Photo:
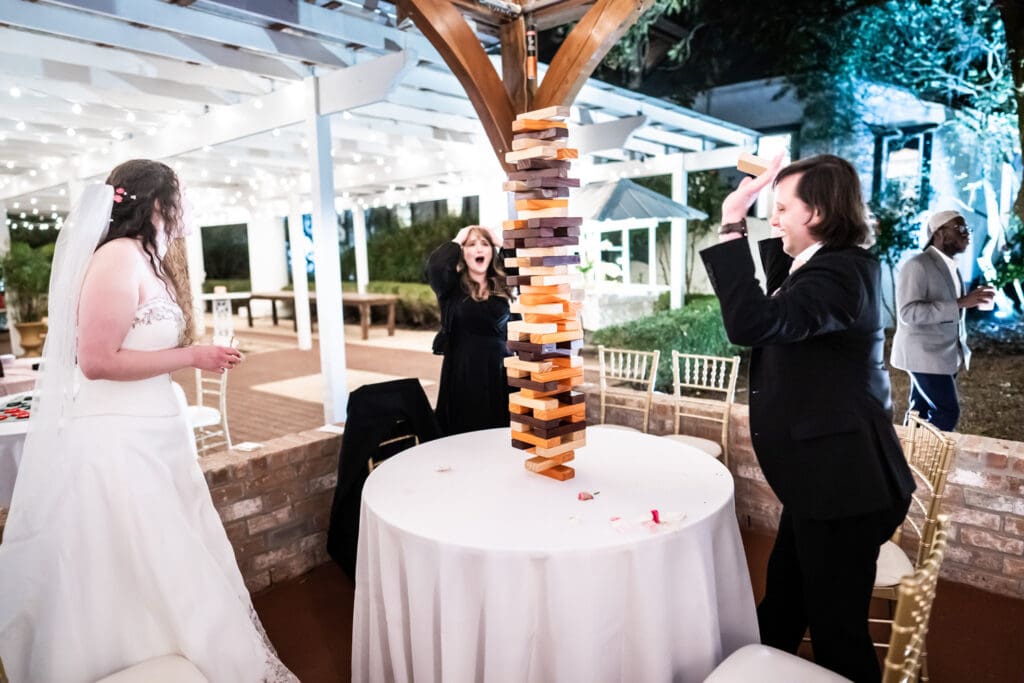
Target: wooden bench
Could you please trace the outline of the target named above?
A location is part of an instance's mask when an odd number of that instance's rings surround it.
[[[395,324],[395,309],[399,296],[392,294],[361,294],[353,292],[344,292],[342,306],[355,306],[359,310],[362,340],[367,340],[371,318],[371,309],[375,306],[387,306],[387,327],[389,336],[394,336]],[[248,298],[249,303],[247,307],[248,326],[253,328],[253,319],[251,301],[256,300],[270,301],[273,325],[278,326],[279,318],[276,302],[285,301],[293,303],[293,329],[297,329],[297,324],[294,312],[294,292],[276,292],[272,293],[258,292],[252,292]],[[311,291],[308,296],[311,310],[311,322],[316,320],[316,293]]]

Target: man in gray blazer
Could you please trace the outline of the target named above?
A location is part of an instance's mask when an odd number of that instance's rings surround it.
[[[891,366],[909,373],[911,381],[909,411],[915,411],[943,431],[953,431],[960,414],[956,377],[961,365],[967,371],[971,353],[967,345],[964,318],[965,309],[989,304],[996,294],[991,287],[979,287],[967,293],[953,257],[966,250],[970,242],[970,233],[965,218],[957,211],[941,211],[932,215],[928,223],[928,239],[924,250],[907,261],[900,270],[896,289],[897,323],[891,354]]]

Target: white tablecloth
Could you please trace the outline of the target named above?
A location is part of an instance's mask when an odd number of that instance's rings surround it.
[[[13,418],[9,418],[0,423],[0,508],[9,507],[20,461],[28,426],[28,420],[17,420]],[[22,396],[16,395],[0,397],[0,408]]]
[[[758,640],[754,601],[734,510],[732,477],[721,464],[696,450],[663,438],[593,426],[587,430],[588,445],[577,453],[575,478],[561,483],[524,470],[525,453],[510,447],[508,428],[475,432],[422,444],[384,462],[367,480],[363,493],[353,627],[353,681],[467,681],[643,681],[700,681],[733,650]],[[601,491],[592,501],[578,501],[579,491]],[[664,524],[645,524],[656,508]]]

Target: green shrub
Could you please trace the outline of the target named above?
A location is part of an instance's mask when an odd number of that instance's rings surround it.
[[[684,308],[662,312],[626,323],[597,330],[593,336],[593,343],[616,348],[624,348],[647,351],[660,350],[661,355],[656,386],[660,391],[672,392],[671,351],[728,357],[739,354],[741,349],[728,341],[722,320],[718,300],[712,296],[693,297]]]
[[[251,281],[247,278],[241,278],[237,279],[206,279],[202,284],[202,292],[211,294],[216,286],[225,286],[228,292],[247,292],[251,291]]]
[[[441,244],[454,238],[460,228],[470,223],[461,216],[448,215],[428,222],[415,223],[408,227],[390,227],[379,230],[367,238],[367,259],[370,269],[370,275],[378,281],[408,282],[423,283],[423,269],[429,254]],[[341,262],[342,273],[348,278],[355,278],[355,259],[354,248],[349,248],[342,253]]]

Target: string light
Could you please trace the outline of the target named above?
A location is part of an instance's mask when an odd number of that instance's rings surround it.
[[[72,112],[77,115],[81,114],[83,110],[80,104],[78,103],[74,103],[71,108]]]

